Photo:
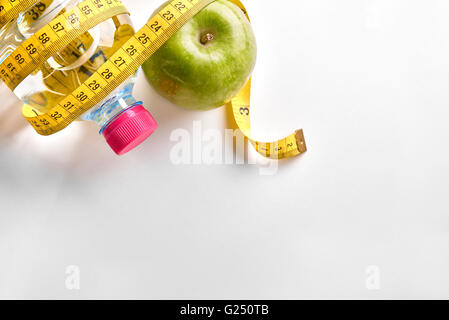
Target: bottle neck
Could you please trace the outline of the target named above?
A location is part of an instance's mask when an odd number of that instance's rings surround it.
[[[109,124],[118,117],[129,109],[133,107],[138,104],[142,104],[139,102],[131,95],[124,97],[119,99],[108,106],[108,111],[96,122],[101,129],[100,129],[99,133],[102,134]]]
[[[86,120],[95,122],[101,129],[100,134],[106,125],[112,120],[137,103],[137,101],[132,94],[134,79],[131,79],[128,83],[124,85],[116,91],[113,92],[109,97],[104,100],[96,107],[88,111],[80,117],[82,120]]]

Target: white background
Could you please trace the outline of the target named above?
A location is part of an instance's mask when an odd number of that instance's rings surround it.
[[[245,0],[258,41],[258,61],[254,75],[252,95],[254,134],[262,140],[279,138],[298,128],[304,128],[309,151],[301,157],[281,162],[276,175],[262,176],[257,165],[174,165],[170,160],[170,133],[178,127],[192,131],[193,120],[201,120],[203,128],[225,129],[224,109],[202,113],[181,110],[158,97],[140,74],[134,96],[143,100],[160,125],[159,130],[137,150],[119,158],[109,150],[94,124],[75,123],[59,134],[49,137],[38,136],[20,117],[20,105],[2,84],[1,95],[3,103],[0,109],[0,298],[235,298],[449,298],[449,2],[445,0],[289,0],[279,1]],[[125,0],[136,26],[140,27],[162,1]],[[80,271],[80,290],[67,290],[66,285],[66,267],[76,265]]]

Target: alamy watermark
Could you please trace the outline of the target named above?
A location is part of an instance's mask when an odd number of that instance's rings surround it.
[[[365,272],[366,277],[365,280],[365,284],[367,289],[370,290],[380,290],[381,288],[381,272],[379,266],[373,265],[369,265],[371,266],[366,267]]]
[[[75,265],[69,265],[71,266],[67,266],[65,272],[66,276],[65,281],[65,286],[67,290],[80,290],[80,270],[79,266]]]
[[[192,131],[182,128],[175,129],[171,132],[170,141],[176,144],[171,146],[170,155],[170,161],[175,165],[257,165],[261,175],[273,175],[277,173],[278,167],[278,160],[265,158],[254,150],[251,150],[252,146],[248,146],[248,144],[243,133],[238,129],[226,129],[223,131],[216,129],[203,129],[202,121],[193,121]]]

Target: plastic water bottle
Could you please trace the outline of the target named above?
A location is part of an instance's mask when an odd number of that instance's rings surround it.
[[[45,62],[40,68],[31,74],[13,91],[25,104],[42,113],[46,112],[72,92],[86,80],[119,48],[134,34],[134,29],[128,15],[122,14],[105,21],[82,35]],[[135,75],[126,81],[101,102],[83,114],[79,120],[87,120],[96,122],[100,128],[100,132],[105,138],[110,147],[119,155],[126,153],[138,145],[151,135],[157,127],[156,122],[148,111],[132,96]],[[18,19],[7,24],[0,31],[0,62],[16,49],[20,44],[60,14],[69,10],[82,1],[78,0],[43,0],[21,14]]]

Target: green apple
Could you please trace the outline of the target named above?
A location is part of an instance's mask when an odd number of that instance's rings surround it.
[[[255,37],[251,25],[240,8],[226,0],[216,0],[202,10],[189,21],[158,50],[143,66],[144,72],[152,87],[161,95],[178,106],[198,110],[209,110],[223,105],[232,99],[247,82],[255,65],[257,52]]]

